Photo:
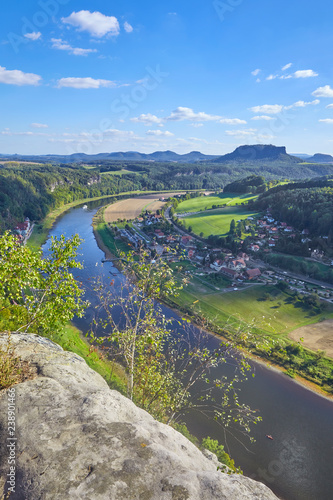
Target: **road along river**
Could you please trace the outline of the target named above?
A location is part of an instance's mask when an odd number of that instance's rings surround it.
[[[260,363],[252,362],[256,376],[243,383],[241,395],[241,400],[260,412],[263,421],[253,428],[252,434],[257,442],[253,444],[246,443],[248,451],[235,438],[229,437],[228,442],[231,455],[243,470],[244,474],[266,483],[283,500],[331,500],[333,496],[333,476],[332,472],[333,444],[333,402],[303,387],[285,375]],[[92,218],[101,202],[88,203],[88,209],[75,208],[59,219],[51,231],[49,236],[72,235],[78,233],[84,241],[80,248],[80,259],[85,268],[77,273],[84,283],[89,283],[92,278],[99,276],[110,279],[110,272],[119,273],[110,262],[101,265],[104,254],[98,247],[92,229]],[[209,436],[224,443],[224,434],[220,426],[194,413],[187,418],[187,424],[191,432],[199,437]],[[88,331],[94,310],[91,306],[83,319],[75,320],[76,325],[84,332]],[[175,312],[163,306],[164,314],[174,318],[178,316]],[[87,295],[92,303],[96,302],[93,292],[88,290]],[[115,279],[116,284],[125,278],[119,274]],[[273,435],[274,441],[267,439],[266,434]],[[212,344],[218,343],[218,339],[212,337]],[[44,250],[50,245],[47,241]]]

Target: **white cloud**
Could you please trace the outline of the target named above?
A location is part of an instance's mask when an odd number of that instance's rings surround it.
[[[266,115],[259,115],[258,117],[258,115],[253,117],[250,119],[255,120],[263,120],[267,121],[275,119],[274,118],[274,117]]]
[[[124,23],[124,28],[127,33],[129,33],[133,32],[133,27],[127,22]]]
[[[112,16],[106,16],[98,11],[92,12],[86,10],[82,10],[78,12],[73,12],[67,17],[61,19],[63,23],[68,24],[75,27],[80,31],[86,31],[90,33],[94,37],[100,38],[106,35],[113,36],[119,35],[120,29],[119,23],[116,17]]]
[[[266,76],[266,80],[272,80],[278,78],[278,75],[274,75],[273,74],[269,75],[267,78]]]
[[[327,85],[323,87],[320,87],[313,92],[312,95],[316,97],[327,97],[332,98],[333,96],[333,89],[328,85]]]
[[[320,119],[319,122],[321,122],[329,124],[333,124],[333,119],[328,118],[326,119]]]
[[[249,109],[255,113],[273,114],[277,114],[281,112],[283,110],[283,106],[281,105],[269,105],[265,104],[267,105],[255,106]]]
[[[325,107],[328,109],[333,109],[333,104],[330,104]]]
[[[192,108],[183,107],[179,107],[172,112],[170,116],[165,119],[171,121],[182,121],[187,120],[195,122],[216,121],[221,119],[222,117],[214,115],[210,115],[203,112],[195,113]]]
[[[107,129],[103,134],[107,139],[112,141],[116,139],[119,140],[124,140],[133,139],[137,140],[142,139],[136,135],[133,131],[120,130],[116,129]]]
[[[257,78],[256,81],[258,83],[262,82],[261,81],[260,78]]]
[[[267,105],[257,106],[250,108],[250,111],[257,113],[263,113],[268,115],[272,115],[277,114],[284,110],[288,110],[296,108],[306,107],[310,105],[317,105],[321,102],[317,99],[309,102],[302,101],[298,101],[288,106],[280,105]],[[263,118],[263,116],[259,116],[251,118],[256,120],[263,119],[268,120],[271,118],[267,117]]]
[[[125,141],[144,140],[133,132],[115,129],[109,129],[101,133],[87,132],[84,131],[79,133],[63,133],[59,136],[54,137],[48,140],[49,142],[56,143],[60,143],[69,144],[73,143],[78,144],[83,144],[89,142],[95,144],[100,144],[104,142]]]
[[[218,121],[223,124],[234,125],[248,124],[247,123],[245,120],[243,120],[237,118],[233,119],[227,118],[222,118],[222,119]]]
[[[290,109],[300,107],[306,107],[310,105],[317,105],[321,102],[317,99],[309,102],[302,101],[298,101],[293,104],[289,106],[284,106],[284,109]]]
[[[307,70],[298,70],[291,74],[281,74],[283,75],[275,74],[271,74],[265,79],[269,81],[276,79],[282,79],[282,80],[294,78],[296,79],[303,78],[315,77],[319,75],[311,69]],[[292,62],[282,67],[282,71],[286,71],[288,69],[292,66]]]
[[[31,125],[30,126],[34,128],[48,128],[48,125],[47,124],[35,123],[31,123]]]
[[[23,36],[26,38],[30,40],[35,41],[41,38],[42,35],[41,32],[30,32],[32,33],[27,33]]]
[[[253,71],[250,73],[254,76],[257,76],[260,72],[262,70],[259,69],[257,69]]]
[[[97,89],[101,87],[114,87],[117,85],[113,82],[108,80],[98,79],[94,79],[90,77],[82,78],[68,77],[66,78],[61,78],[58,82],[58,88],[64,88],[62,87],[81,89]]]
[[[133,122],[138,123],[142,123],[148,126],[155,124],[160,125],[162,124],[163,120],[164,119],[159,118],[156,116],[149,113],[147,114],[142,114],[138,117],[131,118],[130,120]]]
[[[50,137],[50,134],[39,132],[26,131],[22,132],[15,132],[10,130],[10,129],[7,128],[0,132],[0,135],[9,136],[25,136],[29,137],[33,136],[44,137]]]
[[[41,76],[31,73],[25,73],[19,70],[8,70],[5,68],[0,66],[0,83],[15,85],[19,86],[28,85],[32,85],[36,86],[40,84]]]
[[[244,130],[240,130],[230,131],[226,131],[226,134],[230,136],[238,137],[242,138],[243,137],[254,136],[257,130],[258,129],[248,129]]]
[[[316,73],[312,70],[311,69],[309,70],[300,70],[295,72],[294,75],[295,78],[305,78],[314,77],[318,76],[318,73]]]
[[[51,40],[53,44],[52,48],[59,50],[63,50],[67,51],[71,54],[81,56],[87,56],[88,54],[97,52],[97,50],[95,49],[89,49],[77,48],[73,47],[66,42],[61,39],[52,38]]]
[[[153,136],[157,136],[162,137],[162,136],[166,137],[170,137],[174,136],[174,134],[168,131],[156,130],[149,130],[145,133],[148,135]]]

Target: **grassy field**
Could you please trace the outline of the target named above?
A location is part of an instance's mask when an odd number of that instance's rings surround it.
[[[190,225],[194,233],[199,234],[202,232],[205,238],[211,235],[227,236],[230,228],[230,224],[233,219],[236,221],[245,219],[248,217],[256,217],[258,213],[246,211],[243,207],[230,206],[222,209],[218,209],[203,213],[199,212],[199,213],[183,219],[185,222],[187,229]]]
[[[184,289],[175,301],[182,307],[192,307],[194,311],[200,312],[219,326],[231,325],[235,327],[242,326],[255,325],[255,331],[275,337],[287,338],[289,333],[297,328],[322,321],[324,319],[333,318],[333,306],[329,305],[323,313],[312,316],[309,312],[300,307],[296,307],[288,301],[289,295],[278,290],[273,286],[256,286],[240,291],[220,292],[207,294],[196,285],[196,277],[189,286]],[[262,300],[265,293],[270,295],[269,300]]]
[[[103,245],[99,245],[105,253],[107,258],[112,258],[112,256],[118,256],[121,251],[126,253],[132,248],[122,240],[118,239],[116,240],[113,236],[108,228],[107,224],[103,222],[98,222],[93,224],[95,236],[99,237]]]
[[[241,205],[241,203],[247,203],[249,200],[257,198],[257,195],[247,194],[240,195],[238,192],[237,194],[231,193],[222,193],[218,195],[202,196],[197,198],[193,198],[185,201],[179,204],[176,211],[178,213],[197,212],[211,209],[213,205],[219,206],[222,205],[228,205],[230,206]]]

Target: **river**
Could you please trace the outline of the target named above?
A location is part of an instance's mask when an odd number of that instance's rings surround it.
[[[264,421],[253,427],[252,434],[256,441],[253,445],[243,440],[247,449],[232,437],[228,437],[228,446],[236,464],[241,467],[246,475],[266,483],[282,500],[331,500],[333,496],[333,402],[303,387],[285,375],[262,364],[253,362],[255,376],[242,384],[241,400],[249,405],[254,409],[258,409]],[[51,231],[49,236],[72,235],[77,233],[84,241],[80,248],[80,259],[84,266],[83,270],[79,272],[80,277],[86,284],[90,278],[100,275],[105,279],[110,278],[110,271],[117,272],[110,263],[101,264],[104,254],[98,247],[92,229],[92,218],[101,202],[90,202],[87,211],[81,207],[73,209],[62,216],[56,223]],[[224,443],[224,434],[218,425],[194,413],[189,416],[186,422],[190,431],[199,438],[209,436]],[[78,319],[74,322],[84,332],[88,331],[94,308],[90,307],[83,319]],[[176,313],[163,306],[164,313],[171,317],[177,317]],[[274,438],[273,442],[266,438],[265,434],[271,434]],[[89,299],[94,303],[94,295],[89,291]],[[120,276],[115,278],[115,282],[124,278]],[[49,239],[43,250],[49,246]],[[211,342],[219,342],[214,338]]]

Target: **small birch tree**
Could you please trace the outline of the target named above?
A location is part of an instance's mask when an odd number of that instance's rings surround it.
[[[0,237],[0,311],[2,320],[7,330],[19,332],[32,332],[48,335],[68,322],[75,315],[82,316],[87,304],[82,298],[84,290],[73,276],[71,270],[81,268],[81,264],[76,260],[78,247],[81,241],[77,235],[68,240],[63,236],[52,239],[49,256],[42,258],[41,252],[32,252],[28,247],[20,245],[15,236],[7,232]]]
[[[239,402],[240,382],[246,378],[250,366],[242,354],[226,342],[220,342],[217,348],[210,346],[212,337],[200,328],[192,328],[188,319],[178,320],[166,319],[158,302],[176,295],[184,283],[176,283],[173,271],[162,258],[153,261],[144,253],[139,256],[132,254],[123,257],[123,271],[126,278],[118,288],[112,279],[109,284],[98,282],[95,288],[99,297],[99,302],[92,330],[101,326],[105,334],[91,334],[91,341],[107,347],[111,358],[120,361],[126,367],[128,375],[128,397],[159,419],[169,424],[181,421],[188,412],[197,411],[219,422],[226,429],[236,422],[245,434],[250,432],[250,425],[261,420],[252,409]],[[221,374],[220,366],[224,364],[233,367],[229,375]]]

